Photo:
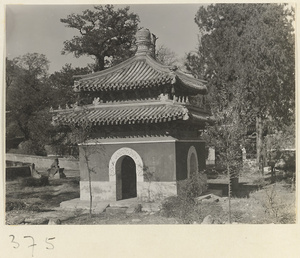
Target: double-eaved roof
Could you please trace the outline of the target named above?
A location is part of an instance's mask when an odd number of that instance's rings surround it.
[[[74,89],[76,91],[99,91],[132,90],[159,87],[163,85],[170,84],[179,86],[189,92],[205,94],[207,91],[205,81],[194,78],[180,71],[176,68],[160,64],[149,55],[145,53],[142,55],[137,55],[115,66],[102,71],[86,75],[80,76],[81,78],[75,82]]]
[[[148,29],[142,29],[137,32],[137,51],[135,56],[115,66],[102,71],[86,75],[76,76],[79,80],[75,81],[74,88],[75,92],[102,92],[99,96],[112,93],[112,91],[121,91],[140,90],[147,89],[152,90],[160,96],[149,95],[147,99],[130,101],[125,99],[118,102],[112,100],[108,103],[102,103],[99,97],[95,98],[93,104],[80,107],[75,106],[73,109],[58,110],[53,118],[54,122],[62,124],[73,124],[78,125],[86,123],[93,125],[115,125],[145,123],[157,123],[182,120],[188,120],[202,123],[210,121],[208,112],[203,108],[196,108],[189,104],[188,96],[207,93],[205,81],[194,78],[182,72],[175,67],[166,66],[156,61],[153,57],[155,45]]]

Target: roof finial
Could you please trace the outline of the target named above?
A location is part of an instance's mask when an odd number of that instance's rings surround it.
[[[157,37],[153,34],[150,33],[149,29],[143,28],[141,28],[137,31],[136,36],[136,40],[137,50],[136,55],[145,54],[149,54],[153,57],[155,57],[155,43],[157,39]]]

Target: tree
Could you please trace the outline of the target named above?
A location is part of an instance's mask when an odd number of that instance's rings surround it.
[[[49,62],[44,55],[34,53],[32,54],[28,54],[15,58],[11,61],[7,59],[7,76],[12,78],[11,83],[6,92],[7,128],[13,129],[9,126],[15,127],[23,136],[25,141],[31,140],[38,135],[31,130],[34,124],[39,123],[36,119],[37,116],[44,117],[45,114],[41,114],[42,110],[50,104],[49,93],[49,88],[45,86],[46,77]]]
[[[77,97],[73,90],[74,80],[74,76],[77,75],[83,75],[92,72],[91,68],[90,67],[86,67],[82,68],[77,67],[73,68],[71,64],[67,64],[59,71],[57,71],[50,75],[49,79],[51,86],[52,87],[56,90],[55,93],[55,100],[52,105],[56,109],[59,105],[63,106],[67,104],[70,105],[74,104],[77,100]]]
[[[243,145],[245,133],[245,129],[242,123],[242,115],[240,111],[240,107],[242,98],[238,98],[243,92],[237,92],[235,100],[228,100],[226,91],[216,93],[216,88],[212,88],[210,92],[212,96],[218,95],[218,97],[224,101],[220,101],[213,97],[210,102],[210,107],[212,111],[215,122],[213,125],[208,125],[204,138],[208,144],[217,148],[218,150],[218,155],[217,157],[221,165],[221,167],[227,175],[228,181],[228,197],[229,211],[228,218],[230,224],[231,222],[231,199],[232,193],[235,193],[238,189],[238,179],[242,166],[242,153],[241,146]]]
[[[156,60],[165,65],[171,66],[175,65],[178,61],[176,54],[176,53],[163,45],[161,45],[156,48],[156,54],[155,52],[156,58]]]
[[[14,81],[19,73],[21,72],[21,69],[16,65],[16,61],[10,60],[7,57],[6,60],[6,91],[14,82]]]
[[[57,131],[61,128],[57,128],[51,125],[52,115],[49,111],[51,106],[65,103],[65,98],[68,98],[69,96],[63,86],[53,79],[49,80],[48,70],[49,62],[45,55],[36,53],[30,53],[17,57],[12,60],[7,59],[6,72],[7,81],[6,102],[6,137],[8,141],[22,136],[23,140],[19,146],[20,151],[24,154],[46,155],[44,145],[63,140],[63,135],[58,135]]]
[[[77,57],[84,55],[88,55],[95,58],[95,71],[99,71],[105,69],[105,61],[107,57],[111,58],[114,65],[133,55],[132,45],[135,34],[137,30],[139,19],[138,15],[129,12],[129,6],[122,9],[115,10],[113,5],[99,5],[94,7],[95,10],[86,10],[81,14],[69,14],[66,19],[61,19],[61,22],[65,23],[67,27],[73,28],[79,31],[80,36],[75,36],[70,40],[64,42],[63,54],[72,53]]]
[[[81,144],[80,158],[79,158],[81,163],[82,161],[86,166],[88,178],[89,192],[89,216],[92,217],[93,198],[92,179],[92,173],[95,174],[96,172],[97,167],[93,167],[92,164],[91,159],[92,155],[103,155],[105,151],[101,148],[100,150],[96,145],[92,146],[88,144],[86,144],[86,141],[88,141],[90,137],[93,132],[94,128],[91,121],[87,120],[83,123],[81,125],[77,125],[73,124],[69,125],[72,132],[72,142],[76,144],[80,143]]]
[[[294,123],[295,63],[295,38],[293,25],[294,17],[294,10],[287,5],[279,4],[214,4],[206,7],[200,7],[195,17],[195,21],[199,27],[199,46],[198,53],[188,55],[186,65],[188,70],[194,73],[199,77],[204,76],[208,81],[208,88],[215,88],[214,95],[210,94],[210,98],[214,98],[219,102],[224,102],[224,98],[230,102],[242,98],[238,111],[244,115],[241,117],[244,127],[252,123],[256,123],[257,144],[257,156],[259,169],[263,174],[264,158],[264,137],[268,132],[268,127],[274,126],[280,129],[281,125]]]

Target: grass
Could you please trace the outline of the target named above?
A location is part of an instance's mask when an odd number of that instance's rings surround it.
[[[63,224],[83,225],[94,224],[191,224],[195,223],[200,224],[207,215],[211,215],[214,219],[214,224],[225,224],[228,220],[228,198],[224,197],[215,202],[203,201],[199,203],[191,202],[186,202],[177,197],[171,197],[165,201],[164,208],[159,212],[154,213],[138,212],[127,214],[124,212],[113,214],[107,212],[89,217],[89,215],[80,211],[73,211],[71,217],[63,222]],[[241,184],[240,192],[247,190],[247,194],[232,198],[231,202],[232,212],[232,221],[235,223],[248,224],[290,224],[295,223],[296,218],[295,205],[295,190],[289,182],[282,180],[274,184],[266,183],[261,179],[256,182],[260,185],[253,187]],[[61,202],[79,197],[79,177],[71,177],[64,179],[49,180],[49,185],[41,186],[24,186],[24,180],[7,181],[6,186],[6,217],[8,220],[20,215],[26,217],[33,216],[42,212],[54,210],[59,207]],[[252,182],[258,177],[254,176]]]
[[[8,181],[6,184],[6,211],[18,210],[37,211],[50,210],[59,206],[62,201],[73,199],[79,197],[79,178],[69,178],[67,179],[58,179],[50,181],[48,185],[42,186],[37,186],[36,187],[34,183],[33,186],[24,186],[24,181],[27,182],[31,180],[18,179],[20,180]]]

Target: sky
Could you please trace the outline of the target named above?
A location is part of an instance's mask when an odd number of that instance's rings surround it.
[[[45,54],[50,62],[49,72],[59,71],[67,63],[71,63],[73,67],[84,67],[89,63],[93,63],[93,59],[87,56],[75,58],[72,53],[65,55],[60,54],[63,48],[63,42],[70,39],[79,32],[75,29],[67,28],[64,24],[60,22],[60,18],[66,18],[68,14],[75,13],[81,14],[83,10],[89,9],[93,9],[93,5],[6,5],[6,56],[10,59],[28,53],[35,53]],[[138,14],[140,18],[140,22],[139,26],[147,28],[158,37],[157,45],[163,45],[176,53],[179,58],[183,58],[185,54],[191,51],[195,51],[198,43],[198,28],[194,20],[195,15],[201,4],[142,4],[140,5],[130,5],[130,11]],[[127,5],[115,5],[115,8],[122,8]]]

